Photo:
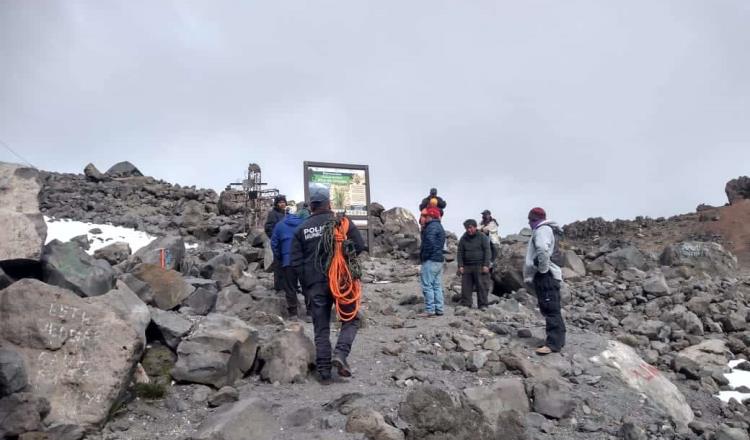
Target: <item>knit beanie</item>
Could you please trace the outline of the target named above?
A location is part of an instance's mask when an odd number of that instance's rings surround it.
[[[532,221],[543,220],[547,219],[546,218],[546,213],[544,209],[540,207],[536,207],[532,209],[531,209],[528,215],[528,219]]]

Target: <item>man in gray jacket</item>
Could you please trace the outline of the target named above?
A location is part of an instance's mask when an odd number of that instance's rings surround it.
[[[536,350],[537,355],[545,355],[554,352],[559,352],[565,344],[566,329],[561,313],[560,285],[562,281],[562,273],[560,267],[550,260],[556,245],[555,241],[554,228],[558,225],[546,219],[546,212],[541,208],[532,208],[528,216],[529,224],[533,232],[528,244],[524,267],[524,279],[527,285],[532,285],[537,296],[539,308],[546,321],[546,344]]]

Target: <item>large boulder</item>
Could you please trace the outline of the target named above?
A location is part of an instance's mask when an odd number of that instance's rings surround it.
[[[23,358],[15,351],[0,347],[0,398],[23,390],[28,384],[28,378]]]
[[[181,216],[177,220],[180,225],[188,228],[202,226],[204,222],[206,213],[204,207],[204,205],[196,200],[190,200],[183,204]]]
[[[649,266],[649,262],[646,256],[637,248],[633,246],[629,246],[610,253],[605,257],[605,261],[618,271],[623,271],[630,268],[634,268],[642,270],[646,270]]]
[[[146,296],[152,298],[150,303],[163,310],[170,310],[181,304],[195,289],[185,281],[180,273],[173,270],[167,270],[163,269],[159,266],[151,264],[140,264],[132,271],[134,276],[148,285],[150,293]]]
[[[218,205],[219,214],[228,216],[243,213],[245,209],[247,197],[246,192],[241,190],[225,189],[227,190],[222,191],[219,198]]]
[[[642,287],[644,292],[658,297],[662,296],[669,295],[671,291],[669,286],[664,275],[660,272],[654,272],[649,275],[643,282]]]
[[[675,358],[675,365],[687,365],[692,364],[702,370],[706,371],[717,370],[721,371],[727,364],[731,353],[727,347],[726,342],[719,339],[707,339],[698,344],[686,348],[678,352]]]
[[[357,407],[349,414],[345,428],[348,433],[363,433],[370,440],[405,440],[404,432],[387,423],[383,415],[371,408],[361,407]]]
[[[569,280],[573,280],[581,278],[586,275],[586,269],[585,265],[583,261],[574,251],[570,250],[562,251],[563,262],[562,269],[568,269],[568,277],[564,276],[563,279]]]
[[[42,251],[47,235],[47,227],[39,208],[39,195],[41,188],[38,171],[32,168],[14,164],[0,162],[0,222],[3,226],[0,230],[0,261],[7,260],[40,260]]]
[[[724,188],[730,204],[734,204],[741,200],[750,199],[750,177],[746,176],[742,176],[728,182]]]
[[[63,243],[58,240],[53,240],[44,247],[44,253],[42,257],[43,269],[43,278],[47,283],[71,290],[80,295],[88,297],[102,295],[111,290],[115,282],[115,273],[110,264],[105,261],[96,259],[86,253],[77,245],[71,242]]]
[[[124,242],[116,242],[99,249],[94,252],[94,257],[96,258],[105,260],[112,265],[116,265],[128,259],[132,252],[128,243]]]
[[[0,438],[6,439],[15,438],[22,434],[41,431],[44,427],[42,422],[50,411],[50,406],[48,401],[31,393],[24,392],[14,394],[0,399]]]
[[[685,428],[694,419],[694,415],[684,396],[675,385],[656,368],[647,363],[631,348],[626,345],[616,341],[608,341],[608,348],[590,360],[596,364],[606,367],[630,387],[636,391],[643,394],[659,408],[672,418],[676,425]]]
[[[84,175],[88,181],[97,183],[100,182],[107,181],[111,180],[111,178],[100,172],[97,168],[93,163],[88,163],[84,169]]]
[[[720,244],[712,242],[693,242],[683,242],[667,246],[662,253],[660,257],[661,264],[667,266],[687,266],[707,273],[711,275],[728,276],[735,276],[737,269],[737,258],[732,254],[723,248]]]
[[[519,240],[503,240],[498,250],[495,262],[495,267],[492,273],[492,279],[494,283],[493,293],[497,295],[508,293],[518,290],[524,287],[523,269],[524,265],[528,237],[519,236]]]
[[[15,280],[7,274],[6,274],[4,270],[0,267],[0,290],[3,289],[14,282]]]
[[[31,390],[36,395],[48,400],[52,409],[45,423],[90,427],[97,426],[106,420],[110,410],[117,402],[130,382],[134,368],[143,351],[143,341],[130,323],[122,320],[102,297],[82,298],[66,290],[31,279],[23,279],[0,292],[0,343],[7,344],[24,358]]]
[[[111,167],[107,170],[105,174],[110,177],[115,178],[142,177],[143,175],[133,164],[127,161],[123,161],[116,164]]]
[[[193,313],[205,316],[213,310],[217,299],[217,292],[215,288],[207,287],[198,287],[188,298],[184,303],[186,305],[192,309]]]
[[[534,398],[534,411],[550,418],[559,419],[569,416],[576,409],[576,402],[570,392],[564,388],[561,382],[555,379],[549,379],[535,384],[533,388]]]
[[[242,400],[230,405],[225,405],[205,420],[198,428],[196,433],[192,436],[192,440],[245,440],[249,438],[256,440],[275,440],[283,432],[280,424],[271,414],[271,403],[255,398]]]
[[[373,228],[374,245],[370,247],[375,256],[384,256],[390,254],[409,257],[418,257],[420,248],[420,233],[418,221],[411,212],[403,208],[396,207],[389,210],[382,212],[379,217],[371,217],[371,221]]]
[[[151,318],[154,325],[159,332],[165,344],[173,350],[177,348],[183,337],[189,333],[192,328],[192,323],[175,312],[166,311],[156,308],[151,308]]]
[[[178,236],[165,236],[154,240],[146,246],[140,249],[132,256],[131,261],[136,264],[141,263],[160,265],[161,259],[161,251],[165,249],[165,266],[167,269],[180,270],[185,254],[185,245],[183,239]]]
[[[255,314],[259,312],[271,315],[284,317],[288,316],[286,299],[284,297],[270,292],[262,291],[255,291],[251,293],[244,293],[236,286],[232,285],[223,289],[218,293],[215,305],[215,311],[219,313],[235,316],[247,321],[252,320]]]
[[[292,324],[274,336],[269,343],[265,344],[260,351],[259,356],[263,364],[260,374],[263,379],[273,383],[291,383],[303,381],[306,377],[311,366],[314,362],[314,346],[312,342],[304,333],[304,328],[298,324]]]
[[[146,330],[151,320],[151,314],[147,305],[123,282],[118,280],[115,288],[99,298],[104,303],[108,304],[117,315],[123,320],[131,325],[142,339],[145,345],[146,339]]]
[[[203,278],[211,279],[217,281],[222,288],[231,285],[233,281],[239,279],[243,276],[243,271],[249,266],[246,260],[243,256],[233,253],[227,252],[218,255],[210,259],[206,264],[201,267],[200,274]]]
[[[417,439],[447,439],[468,440],[472,439],[483,440],[495,439],[495,427],[489,424],[480,411],[474,408],[461,393],[447,390],[443,387],[427,386],[417,386],[408,393],[404,402],[400,403],[399,414],[402,419],[411,425],[410,434]]]
[[[217,388],[232,384],[249,370],[254,363],[258,346],[258,336],[257,331],[239,319],[214,313],[210,314],[199,323],[193,333],[181,342],[177,348],[178,360],[172,374],[176,380],[211,385]]]
[[[470,404],[479,410],[488,422],[492,423],[496,423],[501,413],[512,410],[525,414],[529,412],[529,400],[522,380],[518,378],[501,379],[488,386],[482,386],[464,389],[464,393]]]

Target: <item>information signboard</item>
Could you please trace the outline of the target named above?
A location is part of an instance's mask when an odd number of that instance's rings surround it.
[[[369,244],[371,232],[368,222],[368,209],[370,202],[370,190],[369,169],[368,165],[341,164],[304,161],[304,192],[305,200],[309,202],[310,189],[316,187],[326,187],[329,191],[332,210],[338,214],[345,215],[351,219],[362,232],[363,237]]]

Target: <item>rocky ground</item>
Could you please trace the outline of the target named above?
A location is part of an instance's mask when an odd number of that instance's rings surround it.
[[[119,164],[103,174],[88,166],[83,176],[36,172],[3,164],[2,217],[23,240],[6,241],[0,264],[0,433],[0,437],[31,439],[352,439],[747,439],[750,416],[746,402],[721,402],[717,393],[730,390],[724,374],[729,360],[750,357],[750,282],[744,263],[723,247],[741,250],[742,233],[705,235],[704,223],[719,224],[747,202],[741,180],[731,186],[732,205],[668,219],[613,222],[590,220],[566,226],[564,310],[569,340],[562,353],[538,358],[532,351],[542,340],[544,323],[519,276],[528,231],[504,238],[493,276],[493,304],[485,311],[460,307],[451,301],[459,286],[454,263],[445,265],[446,315],[434,318],[418,318],[422,302],[414,258],[420,235],[413,215],[400,208],[371,207],[376,239],[371,254],[364,256],[364,319],[350,358],[355,377],[322,387],[310,373],[313,360],[312,325],[286,315],[284,299],[271,289],[266,237],[221,203],[222,197],[210,191],[182,188],[139,175],[131,164]],[[40,244],[38,218],[45,215],[134,226],[164,236],[136,253],[119,243],[87,255],[87,238]],[[162,248],[167,250],[166,269],[160,266]],[[455,235],[450,239],[448,260],[455,251]],[[750,389],[735,390],[750,398]]]

